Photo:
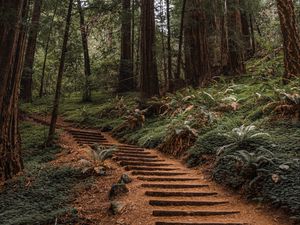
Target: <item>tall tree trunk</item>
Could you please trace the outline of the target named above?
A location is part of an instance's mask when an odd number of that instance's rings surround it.
[[[44,91],[45,79],[45,73],[47,60],[49,48],[51,37],[54,22],[54,18],[55,18],[58,6],[58,4],[60,0],[57,0],[55,4],[55,6],[51,20],[50,27],[48,32],[48,36],[46,42],[44,58],[43,62],[42,73],[40,84],[39,95],[40,99],[44,94],[45,90]]]
[[[168,90],[169,84],[168,74],[167,69],[166,50],[165,43],[165,36],[163,31],[159,32],[161,33],[161,37],[162,51],[162,61],[163,75],[165,83],[164,82],[165,86],[164,84],[165,87],[165,90]]]
[[[238,74],[242,74],[246,71],[244,63],[243,44],[242,33],[241,16],[239,8],[240,8],[240,4],[239,0],[228,0],[227,3],[228,11],[227,15],[228,45],[228,72],[232,74],[233,75]]]
[[[80,17],[80,26],[82,41],[84,57],[85,84],[83,96],[83,101],[86,102],[91,101],[91,90],[89,78],[91,75],[90,59],[89,54],[88,44],[87,29],[85,23],[84,13],[82,9],[81,2],[80,0],[77,0],[77,4]]]
[[[0,79],[0,183],[5,181],[11,178],[17,174],[23,169],[23,165],[21,157],[21,152],[20,137],[18,127],[18,94],[20,86],[20,81],[23,69],[25,52],[26,50],[26,33],[23,21],[27,15],[28,7],[28,0],[11,0],[9,1],[0,1],[0,73],[1,74]]]
[[[251,33],[251,47],[252,51],[251,52],[251,56],[253,56],[256,52],[256,43],[254,29],[253,20],[253,16],[251,13],[249,16],[250,27]]]
[[[167,56],[168,74],[168,78],[169,84],[168,84],[170,92],[174,90],[174,80],[172,72],[172,57],[171,40],[171,34],[170,17],[170,0],[166,0],[166,5],[167,23]]]
[[[134,89],[134,82],[132,58],[132,52],[131,31],[131,17],[132,15],[130,10],[131,8],[130,0],[122,0],[122,15],[121,42],[121,55],[119,72],[118,83],[118,90],[116,90],[120,93],[122,92],[133,91]]]
[[[71,22],[72,8],[73,4],[73,0],[69,0],[68,13],[67,12],[66,23],[65,32],[63,42],[62,50],[61,54],[60,65],[57,80],[56,91],[53,105],[53,109],[52,114],[48,137],[47,144],[50,145],[53,143],[55,132],[56,124],[58,116],[59,104],[61,94],[61,90],[63,74],[64,70],[67,47],[69,37],[69,33]]]
[[[285,70],[284,77],[284,81],[285,83],[291,78],[295,76],[300,76],[300,39],[299,32],[297,26],[294,6],[292,0],[277,0],[277,4],[278,12],[280,20],[282,35],[283,39],[284,59]]]
[[[23,74],[21,80],[21,87],[20,98],[26,102],[30,102],[32,99],[32,84],[33,68],[35,55],[37,38],[39,29],[40,16],[41,14],[42,0],[35,0],[34,5],[30,30],[29,33],[27,48],[25,58],[25,62]]]
[[[243,43],[244,43],[243,47],[244,51],[244,55],[245,59],[249,58],[251,55],[251,37],[249,21],[248,14],[245,10],[241,12],[241,17],[242,31]]]
[[[141,94],[142,100],[159,94],[159,85],[157,68],[155,44],[155,28],[154,5],[154,0],[142,0],[141,3]]]
[[[182,54],[183,36],[184,26],[185,14],[186,4],[186,0],[183,0],[182,4],[181,19],[180,27],[179,42],[178,51],[177,62],[175,76],[174,74],[175,80],[179,80],[180,79],[181,69],[181,62]]]
[[[209,57],[207,35],[206,20],[206,16],[203,9],[203,0],[188,0],[187,3],[186,10],[185,37],[185,46],[186,62],[185,71],[188,85],[192,85],[193,87],[197,87],[200,85],[204,85],[211,77],[211,70]]]
[[[136,25],[135,16],[135,6],[136,8],[135,0],[131,0],[131,21],[132,25],[131,30],[131,57],[132,69],[132,73],[134,81],[134,85],[136,86],[136,81],[135,64],[134,65],[135,58],[135,29]]]

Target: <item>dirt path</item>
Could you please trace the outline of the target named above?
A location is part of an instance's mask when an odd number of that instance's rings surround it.
[[[114,145],[118,145],[118,150],[113,158],[123,169],[118,168],[120,174],[126,171],[135,179],[129,186],[130,193],[120,200],[126,205],[126,209],[122,214],[115,216],[111,216],[106,213],[108,204],[104,204],[105,211],[102,208],[101,218],[98,224],[111,225],[176,225],[240,225],[244,224],[259,225],[289,225],[290,223],[283,219],[275,212],[268,212],[258,205],[247,203],[238,196],[225,190],[221,187],[213,182],[207,180],[199,170],[189,169],[178,161],[163,155],[155,150],[144,149],[134,146],[121,144],[106,134],[91,130],[68,129],[68,131],[79,145],[90,145],[96,143],[109,146]],[[109,202],[106,198],[101,200]]]

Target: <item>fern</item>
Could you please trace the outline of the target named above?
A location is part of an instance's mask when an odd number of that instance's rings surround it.
[[[221,135],[228,138],[228,139],[232,140],[232,143],[229,144],[221,147],[217,149],[217,154],[219,155],[227,152],[234,147],[237,147],[242,146],[247,143],[259,137],[271,137],[270,134],[261,132],[256,132],[256,127],[253,125],[251,125],[247,126],[243,125],[240,127],[232,129],[232,131],[228,133],[222,134]]]
[[[101,164],[106,160],[109,158],[111,158],[113,154],[117,149],[114,147],[108,148],[104,146],[96,145],[93,146],[93,147],[89,149],[90,155],[92,159],[95,163],[96,164]]]

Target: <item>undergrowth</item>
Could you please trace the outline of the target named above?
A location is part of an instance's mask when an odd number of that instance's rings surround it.
[[[300,99],[299,78],[295,78],[287,85],[282,84],[283,64],[283,53],[275,52],[261,58],[255,58],[248,62],[247,68],[248,74],[234,77],[219,77],[208,86],[200,89],[186,88],[172,94],[168,94],[164,97],[151,99],[146,106],[142,107],[136,99],[136,93],[130,93],[120,97],[114,97],[106,92],[94,93],[94,101],[90,103],[81,103],[79,94],[64,100],[60,112],[65,119],[80,124],[103,128],[110,130],[126,123],[126,118],[137,119],[133,116],[135,109],[144,110],[145,121],[139,121],[138,126],[124,127],[114,134],[123,141],[151,148],[162,146],[161,151],[167,152],[171,150],[174,155],[179,156],[188,153],[187,162],[193,167],[207,162],[207,155],[210,159],[215,159],[212,174],[215,180],[232,188],[241,190],[252,199],[270,202],[275,206],[287,209],[295,220],[300,216],[300,193],[299,167],[300,147]],[[195,138],[193,146],[180,146],[177,152],[173,152],[174,142],[185,143],[181,136],[183,130],[192,132]],[[22,105],[22,110],[31,113],[43,113],[46,107],[46,100],[31,105]],[[239,133],[242,127],[255,127],[255,130],[250,129],[250,133],[242,136],[242,142],[234,133]],[[262,132],[266,135],[256,135]]]
[[[34,125],[27,122],[21,122],[22,150],[24,158],[25,170],[23,174],[17,178],[5,184],[0,191],[0,224],[7,225],[30,225],[37,224],[41,225],[56,224],[75,224],[79,219],[75,210],[69,205],[74,198],[75,194],[72,189],[79,181],[83,179],[80,171],[69,167],[58,167],[52,166],[49,162],[56,158],[54,156],[62,150],[57,146],[50,148],[43,148],[44,138],[44,127],[39,125]]]

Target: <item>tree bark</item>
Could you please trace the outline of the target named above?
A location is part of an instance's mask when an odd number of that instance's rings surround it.
[[[185,14],[186,4],[186,0],[183,0],[182,6],[181,17],[180,29],[179,40],[178,52],[177,63],[176,72],[174,78],[175,76],[175,80],[179,80],[180,79],[181,69],[181,62],[182,54],[183,36],[184,26]]]
[[[85,23],[84,13],[82,9],[81,2],[80,0],[77,0],[78,12],[79,12],[80,20],[80,26],[82,41],[84,57],[84,61],[85,81],[85,85],[83,93],[83,102],[88,102],[92,100],[91,97],[91,90],[89,78],[91,75],[90,59],[88,45],[88,40],[87,29]]]
[[[63,42],[62,50],[61,54],[60,65],[57,79],[56,90],[53,106],[51,121],[49,131],[47,143],[47,145],[52,145],[54,138],[56,126],[57,119],[58,117],[59,103],[61,94],[61,90],[63,74],[64,70],[67,47],[69,36],[69,31],[70,29],[72,12],[73,0],[69,0],[68,13],[67,12],[66,23],[65,32]]]
[[[185,35],[185,63],[186,61],[185,71],[187,82],[187,84],[196,87],[204,85],[211,77],[211,70],[209,57],[207,36],[206,17],[203,8],[203,0],[191,0],[187,1],[186,12]]]
[[[172,57],[171,40],[171,34],[170,17],[170,0],[166,0],[166,4],[167,22],[167,55],[168,79],[168,83],[169,91],[173,91],[174,89],[174,79],[172,71]]]
[[[155,28],[154,5],[154,0],[142,0],[141,3],[141,95],[142,99],[146,99],[159,94],[159,85],[157,68],[155,44]]]
[[[55,6],[51,20],[50,26],[46,43],[45,50],[44,58],[43,62],[42,73],[41,79],[39,92],[39,96],[40,98],[44,95],[45,91],[44,89],[45,81],[45,73],[47,60],[49,48],[51,37],[54,22],[54,18],[55,18],[58,6],[59,0],[57,0]]]
[[[254,29],[253,20],[253,16],[251,13],[249,16],[250,27],[251,33],[251,47],[252,51],[251,52],[251,56],[253,56],[256,52],[256,43]]]
[[[300,37],[297,25],[294,6],[292,0],[277,0],[277,4],[278,12],[280,20],[282,34],[283,40],[284,58],[285,72],[283,78],[285,83],[291,78],[296,76],[300,76]]]
[[[26,46],[26,30],[23,21],[26,18],[28,9],[28,0],[12,0],[8,1],[1,1],[0,4],[0,71],[0,81],[0,183],[5,181],[11,178],[23,170],[23,165],[21,155],[21,151],[20,138],[18,126],[18,97],[20,85],[20,81],[23,69]]]
[[[228,0],[227,3],[228,10],[227,17],[228,42],[228,72],[233,75],[238,74],[242,74],[246,72],[245,65],[244,66],[243,42],[242,33],[241,14],[239,8],[240,8],[240,4],[239,0]]]
[[[25,58],[25,62],[23,74],[21,80],[21,88],[20,97],[23,101],[28,102],[32,101],[32,81],[34,61],[35,55],[37,38],[39,29],[40,16],[41,14],[42,0],[35,0],[34,5],[30,30],[29,33],[27,48]]]
[[[132,14],[130,10],[131,8],[130,0],[122,0],[122,13],[121,17],[122,22],[121,35],[121,53],[120,64],[118,82],[118,90],[116,90],[120,93],[124,92],[133,91],[134,89],[133,63],[132,62],[132,51],[131,22],[132,22],[131,18]]]

